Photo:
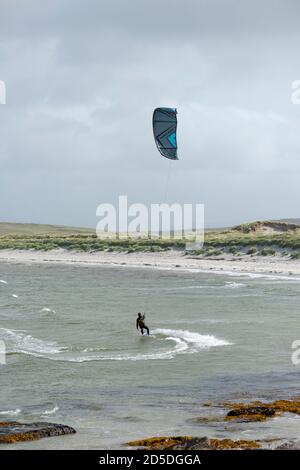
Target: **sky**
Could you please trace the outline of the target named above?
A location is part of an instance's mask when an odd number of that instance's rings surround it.
[[[205,226],[222,227],[253,220],[299,217],[300,183],[300,105],[292,104],[292,83],[300,78],[300,3],[296,0],[150,0],[0,0],[0,79],[6,83],[6,105],[0,104],[0,221],[46,223],[96,227],[96,207],[102,203],[117,204],[119,195],[128,195],[128,203],[201,203],[205,205]],[[152,111],[159,106],[176,107],[178,111],[178,161],[172,162],[161,157],[155,146],[152,133]]]

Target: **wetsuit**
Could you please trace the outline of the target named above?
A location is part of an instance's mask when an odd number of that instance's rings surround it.
[[[145,324],[145,315],[141,316],[138,316],[137,320],[136,321],[136,326],[138,330],[140,328],[142,335],[144,334],[144,329],[146,330],[148,335],[151,333],[149,333],[149,329]]]

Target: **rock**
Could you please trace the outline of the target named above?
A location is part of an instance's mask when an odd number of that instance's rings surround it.
[[[170,449],[175,450],[209,450],[210,448],[210,442],[209,438],[205,437],[194,437],[185,441],[184,440],[180,443],[172,446],[168,448]]]
[[[177,436],[170,436],[168,437],[165,436],[161,437],[154,437],[137,441],[133,441],[126,444],[130,446],[152,449],[184,450],[214,450],[237,449],[256,449],[260,448],[260,444],[256,441],[252,440],[239,440],[235,441],[230,439],[211,439],[207,437]]]
[[[244,406],[246,407],[242,407],[233,409],[227,413],[226,418],[227,419],[232,419],[239,418],[248,420],[259,421],[265,420],[268,417],[274,416],[275,414],[275,410],[271,408],[263,406]]]
[[[187,420],[188,422],[197,423],[211,423],[224,422],[224,417],[222,416],[199,416],[195,418],[191,418]]]
[[[210,450],[218,450],[235,449],[237,450],[258,449],[261,447],[259,443],[257,441],[253,440],[239,440],[235,441],[230,439],[210,439]]]
[[[23,441],[29,441],[39,439],[45,437],[57,436],[71,434],[77,433],[73,428],[66,425],[58,424],[54,423],[40,422],[30,423],[28,424],[11,421],[9,422],[0,422],[0,443],[13,443]]]
[[[300,440],[295,440],[297,441],[288,441],[276,447],[275,450],[300,450]]]
[[[194,438],[191,436],[162,436],[158,437],[152,437],[140,440],[132,441],[126,444],[133,447],[144,447],[152,449],[166,449],[172,446],[182,444],[189,440],[191,440]]]
[[[227,420],[234,419],[241,419],[257,421],[262,421],[269,417],[279,416],[283,413],[287,412],[291,413],[300,414],[300,400],[298,396],[294,398],[289,400],[277,400],[271,403],[265,403],[258,401],[251,403],[247,404],[243,403],[223,403],[223,406],[232,409],[227,413],[226,418]]]

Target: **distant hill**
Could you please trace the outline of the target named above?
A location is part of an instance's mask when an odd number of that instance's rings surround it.
[[[14,223],[0,222],[0,238],[7,235],[18,236],[40,236],[44,235],[57,236],[86,235],[95,235],[95,229],[91,228],[77,227],[58,225],[26,223]],[[258,232],[262,233],[283,232],[300,228],[300,219],[293,218],[289,219],[283,219],[276,221],[257,221],[248,223],[244,223],[231,228],[230,227],[216,228],[206,228],[205,233],[216,232],[221,232],[231,230],[245,233]]]
[[[279,222],[285,222],[291,224],[295,224],[300,226],[300,218],[291,218],[287,219],[280,219]]]
[[[82,228],[66,226],[55,225],[23,223],[12,223],[0,222],[0,236],[7,235],[28,235],[32,236],[37,235],[58,235],[83,234],[94,234],[96,229],[86,228]]]
[[[282,233],[286,232],[300,229],[300,225],[294,222],[295,221],[299,219],[288,219],[294,221],[293,223],[285,221],[257,221],[243,224],[233,227],[232,230],[237,231],[244,233],[259,233],[263,234]]]

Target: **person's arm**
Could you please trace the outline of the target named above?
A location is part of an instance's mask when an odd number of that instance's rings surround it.
[[[138,329],[139,324],[138,323],[138,319],[137,317],[136,324],[136,328]]]

